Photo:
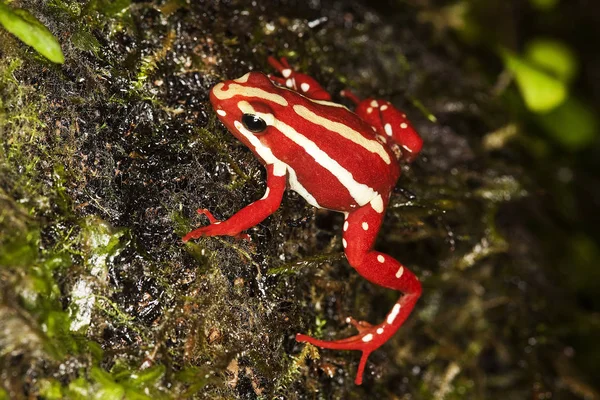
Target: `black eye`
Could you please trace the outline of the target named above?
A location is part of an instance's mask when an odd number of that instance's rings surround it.
[[[245,127],[250,131],[254,133],[258,133],[262,132],[266,129],[267,125],[265,121],[259,117],[255,115],[251,114],[243,114],[242,118],[242,122]]]

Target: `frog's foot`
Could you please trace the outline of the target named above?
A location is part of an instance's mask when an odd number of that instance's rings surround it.
[[[306,342],[319,347],[328,349],[345,350],[357,350],[362,352],[355,381],[357,385],[362,384],[363,375],[367,360],[371,353],[382,345],[393,335],[396,330],[392,328],[385,322],[379,325],[374,326],[366,322],[354,320],[352,317],[346,320],[353,325],[359,330],[359,334],[343,339],[332,341],[327,341],[321,340],[302,334],[297,334],[295,339],[299,342]]]
[[[199,228],[190,232],[183,237],[183,242],[186,242],[192,239],[196,239],[205,236],[213,236],[220,235],[220,229],[219,225],[224,221],[217,220],[208,209],[198,209],[197,213],[201,215],[205,215],[209,219],[210,225]],[[239,232],[235,234],[229,235],[237,239],[246,240],[252,240],[248,234]]]

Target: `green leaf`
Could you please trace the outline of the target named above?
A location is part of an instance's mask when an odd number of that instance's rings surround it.
[[[513,73],[522,96],[528,109],[534,112],[542,113],[547,112],[555,108],[565,101],[567,97],[568,91],[565,83],[511,52],[506,49],[501,52],[506,68]]]
[[[569,99],[560,106],[548,113],[544,114],[538,116],[538,120],[546,132],[550,136],[568,150],[575,151],[583,148],[589,145],[598,136],[599,123],[597,115],[584,104],[571,96]]]
[[[524,56],[530,62],[551,73],[564,82],[570,82],[576,75],[578,67],[577,59],[569,47],[563,43],[555,40],[549,39],[540,38],[529,41],[526,45]]]
[[[530,0],[531,5],[537,9],[543,11],[551,10],[552,9],[557,5],[559,0]]]
[[[45,26],[31,14],[27,11],[23,9],[13,9],[0,1],[0,24],[8,31],[28,45],[34,48],[37,52],[53,62],[63,64],[64,58],[59,42]]]
[[[166,369],[164,365],[156,365],[131,375],[130,380],[132,385],[139,387],[143,387],[146,385],[155,385],[164,375]]]

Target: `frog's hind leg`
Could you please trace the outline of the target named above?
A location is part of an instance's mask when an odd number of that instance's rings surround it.
[[[270,80],[279,85],[296,91],[313,100],[322,100],[331,101],[331,95],[313,78],[303,73],[298,72],[290,66],[286,58],[283,57],[279,60],[271,56],[268,59],[268,63],[282,75],[282,77],[280,77],[269,75]]]
[[[364,277],[372,282],[385,287],[401,291],[403,294],[382,323],[375,325],[348,319],[360,332],[356,336],[334,341],[322,341],[299,333],[296,337],[297,341],[310,343],[323,348],[346,350],[361,350],[362,354],[355,381],[356,384],[361,384],[364,370],[368,356],[387,341],[400,327],[408,317],[421,294],[421,285],[417,277],[397,260],[390,256],[372,249],[383,218],[383,213],[375,209],[369,204],[348,215],[344,224],[343,243],[348,262]]]

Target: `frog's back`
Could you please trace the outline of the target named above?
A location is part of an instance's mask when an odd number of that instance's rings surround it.
[[[399,175],[399,168],[395,156],[386,145],[377,139],[371,127],[355,114],[343,106],[331,102],[311,100],[295,92],[277,88],[290,105],[279,109],[274,108],[275,120],[272,125],[276,130],[263,138],[276,156],[291,168],[290,181],[292,189],[296,190],[314,205],[335,210],[344,211],[363,205],[379,194],[387,195],[393,186]]]
[[[313,205],[339,211],[349,211],[388,194],[399,176],[400,170],[394,155],[384,142],[377,139],[371,127],[357,115],[341,105],[325,101],[312,100],[294,91],[275,86],[264,74],[253,72],[233,81],[226,81],[215,86],[211,92],[211,99],[220,118],[230,130],[266,164],[278,162],[286,165],[291,189],[295,190]],[[244,130],[241,121],[243,115],[253,115],[264,120],[265,128],[255,132]]]

